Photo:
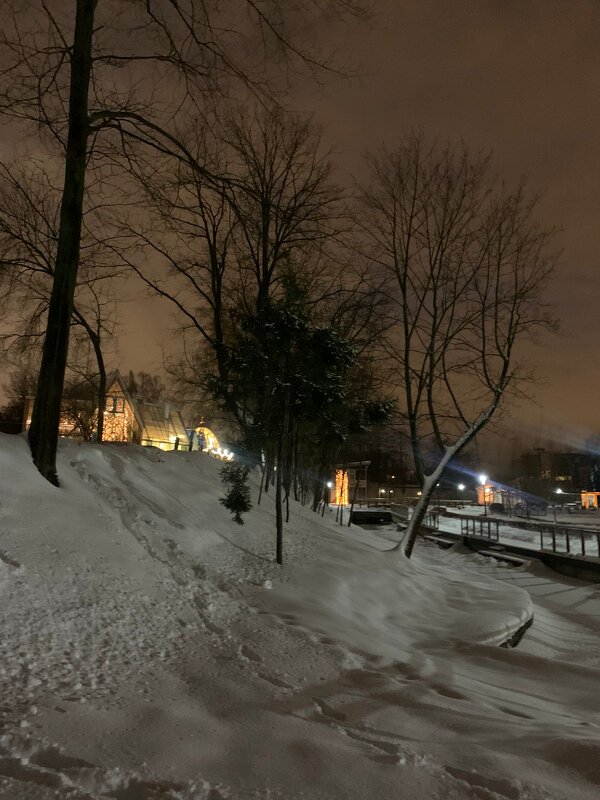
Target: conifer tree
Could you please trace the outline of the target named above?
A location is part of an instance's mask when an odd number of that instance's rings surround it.
[[[226,484],[230,485],[224,497],[220,499],[220,503],[226,507],[232,514],[235,522],[241,525],[245,524],[241,514],[250,511],[252,507],[250,491],[247,481],[249,471],[248,468],[240,464],[226,464],[220,471],[221,480]]]

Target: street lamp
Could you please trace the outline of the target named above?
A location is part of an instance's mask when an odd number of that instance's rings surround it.
[[[553,516],[554,524],[558,523],[557,522],[556,507],[556,503],[552,503],[553,511]],[[562,495],[564,493],[562,489],[562,488],[559,487],[554,490],[554,493],[558,495]]]
[[[479,481],[483,488],[484,512],[484,516],[487,516],[486,490],[486,488],[488,477],[483,473],[479,475]]]

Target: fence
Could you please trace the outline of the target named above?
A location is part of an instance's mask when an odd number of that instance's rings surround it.
[[[480,517],[466,516],[460,515],[461,529],[461,534],[468,536],[477,536],[483,538],[487,538],[495,541],[499,541],[499,527],[500,521],[496,519],[488,517]],[[451,516],[455,517],[458,516],[454,514]]]
[[[446,516],[456,519],[460,519],[461,529],[461,535],[487,539],[499,542],[501,537],[501,527],[517,529],[539,535],[539,546],[541,550],[558,554],[574,555],[595,558],[600,558],[600,530],[577,528],[571,526],[548,523],[528,521],[519,522],[491,517],[477,517],[449,512]],[[505,540],[505,545],[518,544],[513,540]]]
[[[563,526],[539,526],[540,550],[550,550],[555,553],[562,553],[600,558],[600,531],[568,528]]]

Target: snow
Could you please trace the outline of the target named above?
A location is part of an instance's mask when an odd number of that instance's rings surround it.
[[[455,547],[447,551],[419,542],[410,561],[389,549],[397,534],[336,526],[333,512],[322,518],[294,503],[285,535],[285,567],[274,565],[274,518],[271,492],[239,528],[218,501],[223,492],[218,462],[201,453],[167,453],[130,446],[97,446],[61,441],[59,459],[60,490],[46,483],[32,467],[25,438],[1,435],[0,450],[0,799],[216,800],[220,798],[269,800],[355,800],[367,798],[533,800],[598,798],[600,781],[600,648],[600,588],[559,576],[538,564],[514,568]],[[534,614],[534,622],[516,650],[497,647]]]

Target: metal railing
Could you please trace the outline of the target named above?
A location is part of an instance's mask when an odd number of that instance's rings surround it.
[[[479,517],[460,515],[461,529],[461,534],[469,536],[477,536],[481,538],[485,538],[499,542],[499,527],[500,521],[496,519],[487,517]]]
[[[493,517],[464,515],[451,512],[445,515],[455,519],[460,519],[461,535],[487,539],[499,542],[501,537],[500,527],[518,529],[539,535],[539,546],[541,550],[558,554],[582,556],[588,558],[600,558],[600,530],[595,530],[588,528],[577,528],[572,526],[533,521],[521,522]],[[514,539],[507,536],[503,542],[508,545],[519,545]]]
[[[439,529],[439,513],[431,511],[427,511],[424,518],[424,525],[429,528],[435,529]]]
[[[558,553],[600,558],[600,532],[569,528],[562,526],[541,526],[539,530],[541,550],[550,550],[554,553]]]

